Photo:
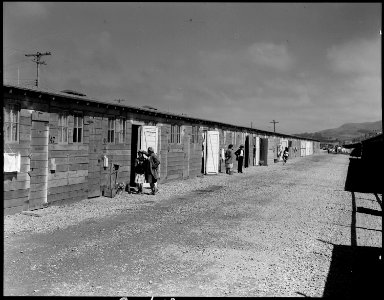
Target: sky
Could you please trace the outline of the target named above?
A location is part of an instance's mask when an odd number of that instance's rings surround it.
[[[5,83],[33,87],[36,77],[36,63],[24,54],[52,53],[40,59],[47,63],[39,68],[39,87],[59,91],[67,89],[76,90],[102,102],[123,99],[125,104],[136,106],[150,105],[164,111],[237,125],[273,131],[273,120],[277,121],[276,132],[291,134],[317,131],[338,127],[345,123],[374,122],[382,119],[381,68],[381,30],[382,8],[380,3],[210,3],[114,2],[3,2],[3,77]]]

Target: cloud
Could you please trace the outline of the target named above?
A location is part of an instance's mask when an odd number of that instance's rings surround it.
[[[6,12],[11,16],[19,18],[38,17],[44,17],[48,16],[49,10],[48,8],[52,5],[52,3],[36,2],[16,2],[12,3],[4,3],[3,6]]]
[[[256,64],[262,66],[268,67],[282,71],[290,69],[293,65],[294,61],[293,57],[289,54],[287,49],[285,45],[279,45],[271,43],[259,42],[252,45],[247,49],[247,53],[249,56],[251,61]]]
[[[350,74],[360,74],[379,75],[381,64],[381,48],[380,41],[377,39],[372,40],[362,39],[346,42],[345,44],[333,46],[327,50],[327,57],[332,70],[339,73]]]

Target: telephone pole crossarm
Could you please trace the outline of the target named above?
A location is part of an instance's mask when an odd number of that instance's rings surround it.
[[[38,87],[39,77],[39,65],[46,65],[46,62],[42,61],[40,61],[41,57],[41,56],[50,55],[51,55],[51,52],[47,52],[43,53],[38,52],[35,54],[25,54],[26,57],[34,57],[36,58],[32,61],[36,63],[37,68],[37,72],[36,87]]]
[[[275,124],[278,123],[280,123],[274,120],[271,122],[269,122],[274,124],[274,133],[275,131]]]

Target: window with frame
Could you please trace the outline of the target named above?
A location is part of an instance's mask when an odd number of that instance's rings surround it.
[[[198,126],[192,126],[192,136],[191,143],[198,143]]]
[[[171,128],[171,143],[181,143],[181,126],[179,125],[172,125]]]
[[[67,144],[68,142],[68,115],[66,114],[59,114],[58,123],[58,143],[63,144]]]
[[[177,125],[176,128],[176,143],[181,143],[181,126]]]
[[[108,118],[108,143],[114,143],[115,141],[115,118]]]
[[[83,116],[79,114],[75,114],[74,116],[74,120],[73,137],[73,143],[82,143],[83,131]]]
[[[116,133],[118,138],[118,142],[121,143],[125,143],[126,129],[126,120],[124,119],[118,119],[117,121],[116,128]]]
[[[3,112],[4,119],[3,128],[4,138],[5,142],[11,143],[14,142],[19,142],[19,110],[15,107],[4,107]]]

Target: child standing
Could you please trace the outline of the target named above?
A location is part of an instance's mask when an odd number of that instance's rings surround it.
[[[145,181],[145,175],[146,159],[143,155],[143,151],[141,150],[138,151],[138,156],[135,161],[135,182],[138,188],[138,193],[141,194],[143,193],[143,184]]]

